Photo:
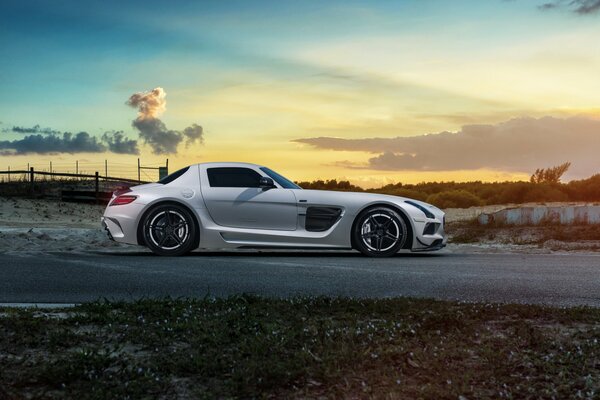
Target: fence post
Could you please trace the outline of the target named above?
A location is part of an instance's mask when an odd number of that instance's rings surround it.
[[[95,194],[96,204],[100,203],[99,202],[99,173],[97,170],[95,173]]]
[[[34,193],[34,167],[30,167],[30,190],[32,196]]]

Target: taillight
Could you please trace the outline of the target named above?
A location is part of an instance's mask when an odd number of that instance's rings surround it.
[[[120,195],[113,199],[109,205],[109,206],[124,205],[128,204],[134,201],[137,197],[138,196],[128,195]]]

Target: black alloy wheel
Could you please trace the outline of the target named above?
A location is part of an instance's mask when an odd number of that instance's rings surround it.
[[[192,251],[197,233],[197,229],[192,216],[186,208],[173,204],[160,205],[150,211],[145,218],[144,222],[143,231],[145,244],[156,254],[167,256],[176,256],[185,254]]]
[[[354,243],[355,247],[365,255],[373,257],[385,257],[390,256],[398,252],[405,245],[407,238],[407,227],[403,218],[394,210],[387,207],[382,206],[369,209],[362,213],[357,219],[353,233]]]

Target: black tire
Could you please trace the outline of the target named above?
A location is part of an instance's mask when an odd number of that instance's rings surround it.
[[[149,249],[157,255],[166,256],[177,256],[185,254],[192,250],[196,242],[197,228],[192,215],[185,207],[174,204],[165,204],[154,207],[145,217],[143,223],[142,231],[144,242]]]
[[[353,237],[353,241],[355,248],[365,255],[372,257],[387,257],[396,254],[404,245],[408,239],[409,230],[403,218],[394,210],[388,207],[382,206],[367,209],[358,216],[352,232]]]

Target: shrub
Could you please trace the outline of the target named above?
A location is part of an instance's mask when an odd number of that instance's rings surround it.
[[[474,206],[479,206],[483,204],[482,200],[480,198],[469,192],[464,190],[452,190],[430,195],[426,201],[441,208],[466,208]]]
[[[530,188],[530,189],[525,195],[524,202],[541,202],[564,201],[569,201],[569,196],[565,193],[559,189],[557,185],[542,184],[538,184]]]

